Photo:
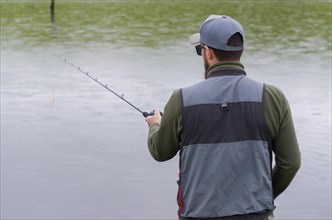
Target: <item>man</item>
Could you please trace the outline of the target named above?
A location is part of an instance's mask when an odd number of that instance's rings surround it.
[[[154,115],[146,118],[149,127],[148,144],[149,150],[153,158],[158,161],[165,161],[171,159],[180,151],[179,192],[178,190],[179,219],[239,220],[244,219],[265,219],[270,216],[275,208],[274,199],[284,191],[293,179],[300,166],[300,154],[290,109],[286,98],[280,90],[273,86],[264,84],[253,80],[246,76],[243,65],[239,62],[244,48],[244,32],[240,23],[230,17],[211,15],[201,24],[200,33],[194,34],[189,41],[196,46],[197,54],[203,57],[205,69],[205,80],[190,87],[175,90],[166,106],[162,117],[157,109]],[[272,170],[272,152],[274,153],[276,164]]]

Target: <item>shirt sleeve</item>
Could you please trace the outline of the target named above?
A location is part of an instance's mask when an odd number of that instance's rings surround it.
[[[155,160],[160,161],[164,161],[168,160],[172,158],[176,155],[180,148],[182,127],[181,123],[182,117],[182,110],[181,97],[180,90],[175,90],[169,100],[165,107],[162,118],[160,124],[156,123],[152,124],[149,129],[148,140],[148,147],[151,155]]]
[[[275,158],[275,164],[273,168],[272,175],[273,195],[274,199],[282,193],[286,189],[293,179],[301,165],[301,155],[296,135],[291,112],[287,99],[281,91],[275,87],[268,85],[267,84],[265,94],[265,117],[267,126],[272,142],[272,148]]]

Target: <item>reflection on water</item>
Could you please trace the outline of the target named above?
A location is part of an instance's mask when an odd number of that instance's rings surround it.
[[[331,24],[330,1],[324,1],[253,1],[249,2],[227,1],[56,1],[55,26],[50,25],[49,0],[23,2],[1,1],[1,218],[8,219],[70,219],[176,219],[176,201],[177,157],[166,163],[155,163],[150,156],[146,146],[147,127],[142,116],[125,103],[72,68],[56,59],[53,52],[67,57],[121,94],[145,111],[158,107],[162,108],[175,88],[183,87],[203,79],[202,61],[186,41],[191,34],[197,31],[201,21],[211,14],[227,14],[239,19],[246,31],[246,50],[243,61],[249,76],[279,86],[288,97],[291,105],[303,159],[302,167],[291,186],[276,201],[277,209],[275,214],[278,219],[331,219]],[[54,91],[54,106],[51,105]]]
[[[329,28],[330,22],[330,3],[322,1],[318,2],[304,1],[272,1],[268,3],[261,1],[254,1],[246,3],[242,3],[235,1],[214,1],[204,2],[204,8],[201,1],[178,2],[174,1],[93,1],[62,1],[56,2],[56,25],[53,31],[49,31],[50,27],[49,0],[44,0],[37,3],[33,1],[29,3],[12,3],[12,1],[6,1],[1,4],[2,22],[2,40],[7,41],[4,46],[13,44],[18,47],[44,44],[50,46],[61,44],[80,47],[90,43],[95,44],[111,45],[121,47],[125,45],[150,47],[169,45],[187,39],[188,35],[197,31],[197,27],[207,14],[228,14],[237,18],[246,28],[246,36],[249,48],[259,45],[261,49],[270,48],[275,52],[283,54],[283,49],[291,48],[296,52],[314,53],[327,52],[331,50],[330,32]],[[13,42],[13,37],[20,39]]]

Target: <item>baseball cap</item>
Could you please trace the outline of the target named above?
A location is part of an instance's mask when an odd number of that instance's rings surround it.
[[[194,45],[198,45],[202,43],[213,48],[226,51],[238,51],[243,49],[243,46],[233,46],[227,45],[229,38],[233,35],[237,33],[241,34],[244,40],[244,31],[240,23],[234,19],[228,16],[224,15],[210,15],[203,23],[200,28],[199,33],[194,34],[190,37],[189,42]]]

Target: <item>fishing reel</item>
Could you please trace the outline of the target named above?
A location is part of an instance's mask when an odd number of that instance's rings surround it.
[[[145,117],[152,116],[155,114],[155,110],[153,110],[153,111],[149,113],[147,112],[143,112],[143,116]],[[164,113],[160,112],[160,116],[164,115],[162,114]]]

